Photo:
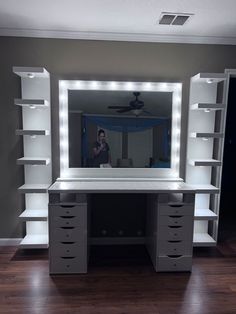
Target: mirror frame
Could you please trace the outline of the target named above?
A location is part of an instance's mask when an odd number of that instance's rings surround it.
[[[180,142],[181,120],[182,88],[182,83],[145,82],[106,81],[72,80],[59,80],[59,130],[60,152],[60,179],[64,180],[69,179],[94,179],[126,179],[128,178],[133,179],[137,178],[142,179],[179,180],[180,154]],[[168,92],[172,92],[172,118],[171,141],[171,168],[84,168],[69,168],[69,146],[68,117],[68,90],[112,90],[116,91],[120,90],[125,91],[133,91]]]

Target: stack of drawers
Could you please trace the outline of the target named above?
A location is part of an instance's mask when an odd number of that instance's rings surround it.
[[[157,252],[156,271],[191,271],[192,265],[192,254],[193,232],[194,203],[195,202],[185,203],[184,202],[178,203],[166,203],[158,202],[157,207]]]
[[[49,238],[50,274],[77,273],[87,273],[87,204],[85,203],[73,204],[53,204],[49,205]]]

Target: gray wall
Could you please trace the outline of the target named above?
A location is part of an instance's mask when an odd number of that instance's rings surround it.
[[[120,80],[149,80],[183,82],[183,107],[181,156],[182,156],[181,174],[184,178],[185,139],[187,126],[187,114],[189,83],[189,78],[199,72],[223,72],[225,68],[236,68],[236,46],[173,44],[141,43],[71,40],[0,37],[0,148],[1,152],[0,157],[1,176],[0,187],[0,204],[1,208],[0,231],[0,238],[18,237],[22,235],[22,225],[17,218],[22,206],[22,199],[17,193],[16,187],[23,183],[23,173],[21,167],[16,167],[16,158],[22,156],[21,140],[15,136],[15,129],[21,125],[20,108],[13,107],[13,99],[20,96],[20,79],[12,73],[12,66],[44,66],[51,74],[52,120],[53,178],[57,177],[59,173],[58,124],[58,87],[57,83],[59,78],[105,79]]]

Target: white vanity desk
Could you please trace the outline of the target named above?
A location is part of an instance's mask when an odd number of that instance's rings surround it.
[[[117,179],[96,180],[88,179],[87,180],[69,181],[56,181],[49,189],[49,232],[50,264],[50,274],[77,273],[86,273],[88,261],[89,231],[88,225],[89,217],[89,194],[94,193],[141,193],[148,194],[147,201],[147,222],[145,239],[145,243],[156,271],[191,271],[192,263],[192,253],[194,208],[195,194],[202,192],[200,187],[196,189],[196,187],[180,182],[159,181],[150,179],[139,180]],[[68,201],[67,196],[75,197]]]

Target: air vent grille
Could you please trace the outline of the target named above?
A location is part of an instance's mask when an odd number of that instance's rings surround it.
[[[185,24],[193,14],[187,13],[173,13],[163,12],[160,17],[159,22],[160,25],[181,25],[181,26]]]

